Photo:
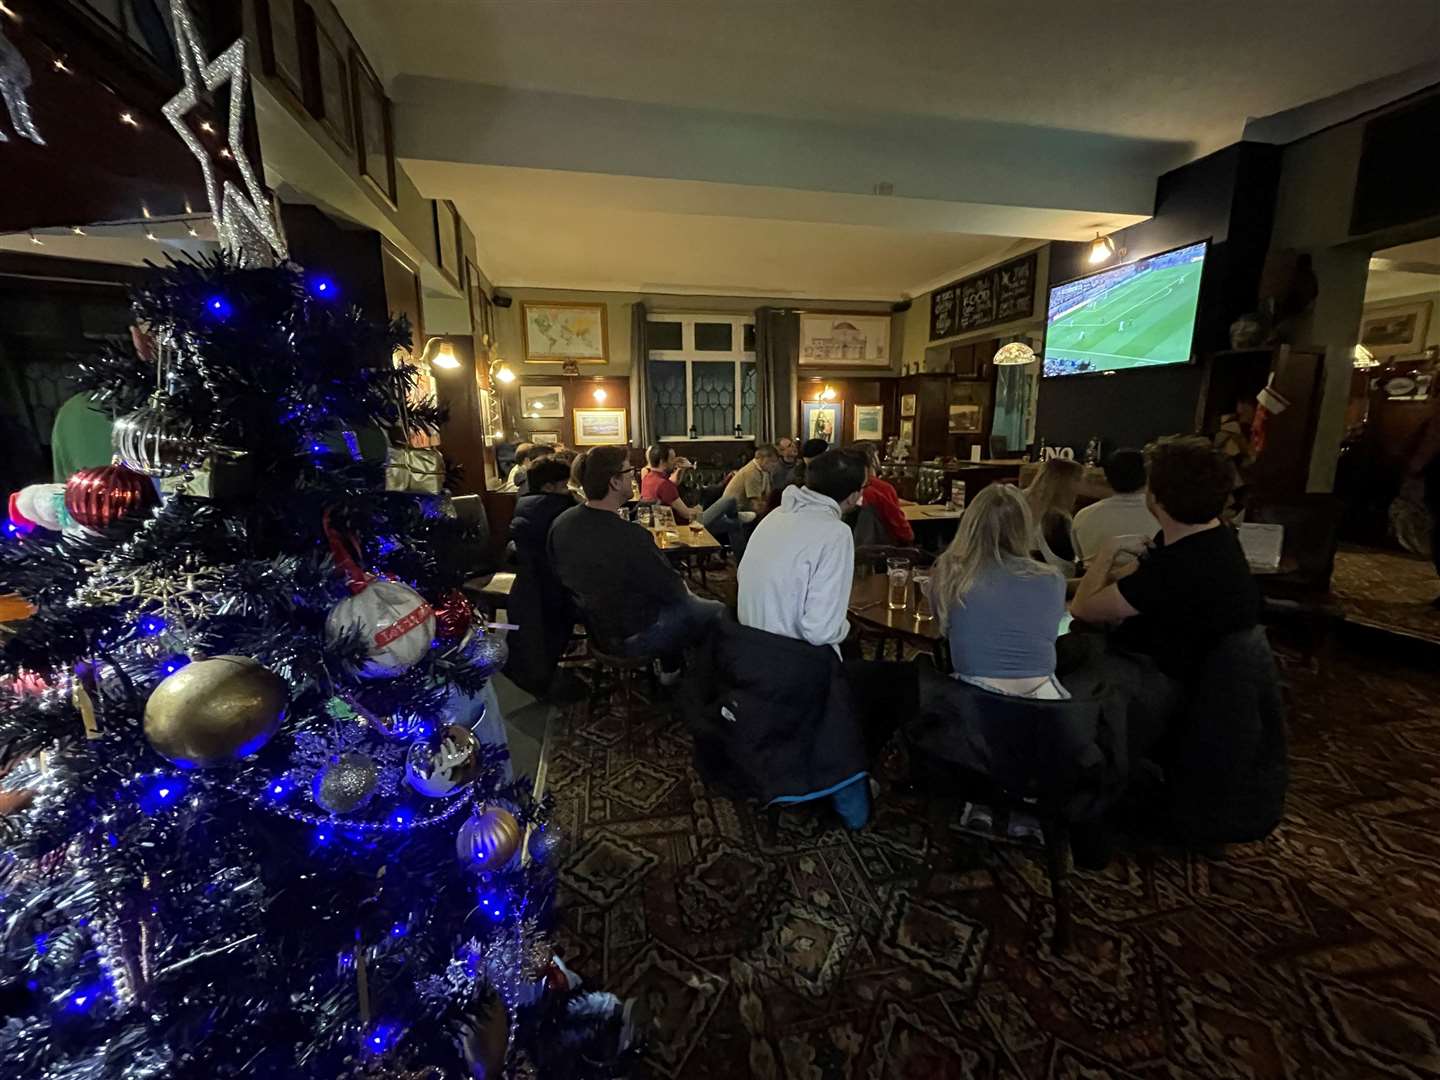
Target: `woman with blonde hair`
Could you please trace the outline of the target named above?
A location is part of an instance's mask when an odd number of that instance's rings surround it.
[[[1031,550],[1038,550],[1046,562],[1067,577],[1073,576],[1076,569],[1077,553],[1073,529],[1073,514],[1084,472],[1083,466],[1071,459],[1053,458],[1044,463],[1035,477],[1025,489],[1024,494],[1037,529],[1037,538]]]
[[[1057,633],[1065,611],[1065,581],[1057,570],[1033,555],[1036,526],[1025,495],[1012,485],[991,484],[979,492],[966,509],[953,541],[936,562],[932,578],[932,601],[940,618],[946,622],[953,669],[962,680],[993,692],[1052,700],[1070,697],[1055,677]]]

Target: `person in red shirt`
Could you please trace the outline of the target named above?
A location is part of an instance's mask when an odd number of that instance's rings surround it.
[[[727,537],[738,553],[742,550],[741,523],[753,519],[754,514],[741,514],[736,499],[728,496],[719,498],[707,508],[687,506],[679,492],[677,482],[693,465],[686,459],[677,457],[673,449],[662,444],[653,444],[647,450],[648,468],[641,480],[641,499],[672,508],[677,522],[699,522],[719,538]]]
[[[911,545],[914,541],[914,529],[900,506],[898,494],[890,483],[879,476],[879,456],[877,448],[871,443],[859,443],[852,449],[866,458],[868,480],[862,491],[862,505],[871,507],[881,520],[892,542],[897,545]]]

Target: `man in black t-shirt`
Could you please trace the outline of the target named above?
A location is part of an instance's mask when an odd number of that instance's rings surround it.
[[[1147,505],[1162,527],[1151,541],[1127,536],[1106,540],[1090,563],[1070,607],[1073,617],[1085,623],[1114,626],[1104,659],[1089,672],[1061,679],[1073,692],[1092,680],[1122,685],[1133,696],[1128,738],[1132,757],[1149,749],[1163,736],[1169,717],[1180,704],[1183,687],[1225,635],[1255,627],[1259,620],[1260,596],[1235,532],[1218,519],[1233,486],[1233,473],[1225,457],[1200,437],[1163,440],[1150,451]]]

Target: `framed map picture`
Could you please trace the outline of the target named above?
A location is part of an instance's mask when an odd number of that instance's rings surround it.
[[[551,303],[521,302],[523,356],[526,362],[549,362],[608,363],[607,306],[602,303]]]
[[[573,410],[575,446],[623,445],[628,442],[627,414],[625,409],[590,408]]]
[[[883,425],[884,407],[880,405],[854,405],[852,440],[873,440],[878,441],[883,438]]]
[[[901,419],[899,425],[899,441],[910,448],[914,448],[914,423],[913,419]]]
[[[900,416],[903,418],[913,418],[916,414],[916,404],[917,396],[913,393],[909,393],[900,395]]]
[[[840,314],[802,314],[800,318],[799,364],[803,366],[836,367],[890,367],[890,319],[888,315],[875,316]]]

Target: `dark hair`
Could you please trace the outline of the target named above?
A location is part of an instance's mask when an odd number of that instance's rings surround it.
[[[665,463],[671,451],[668,445],[657,443],[651,445],[647,451],[647,462],[652,469],[657,469]]]
[[[528,459],[536,444],[529,442],[522,442],[516,445],[514,459],[514,463],[518,465],[523,465]]]
[[[808,464],[805,475],[805,487],[841,503],[863,487],[867,480],[867,464],[863,455],[848,450],[826,450]]]
[[[853,444],[848,448],[851,452],[861,455],[866,461],[869,468],[879,471],[880,457],[878,448],[873,442],[862,441]]]
[[[805,441],[801,447],[801,454],[802,458],[809,459],[817,457],[827,451],[829,445],[826,440],[817,438],[812,438]]]
[[[539,493],[543,486],[555,483],[568,482],[571,471],[570,464],[555,455],[549,455],[530,463],[525,469],[527,491],[532,494]]]
[[[1129,494],[1140,490],[1146,485],[1146,467],[1144,453],[1131,447],[1114,450],[1104,463],[1104,473],[1111,488],[1118,494]]]
[[[628,468],[628,448],[621,446],[603,446],[593,448],[580,454],[576,461],[576,465],[582,489],[588,499],[597,501],[605,498],[609,492],[610,481]]]
[[[1206,439],[1192,436],[1160,439],[1148,448],[1149,490],[1154,499],[1172,519],[1183,524],[1203,524],[1219,517],[1234,486],[1234,472],[1229,460]]]
[[[545,444],[536,444],[530,449],[528,459],[531,464],[555,454],[553,446]]]
[[[778,459],[779,455],[778,451],[773,444],[766,443],[764,444],[758,444],[755,448],[754,453],[756,457],[764,456]]]

